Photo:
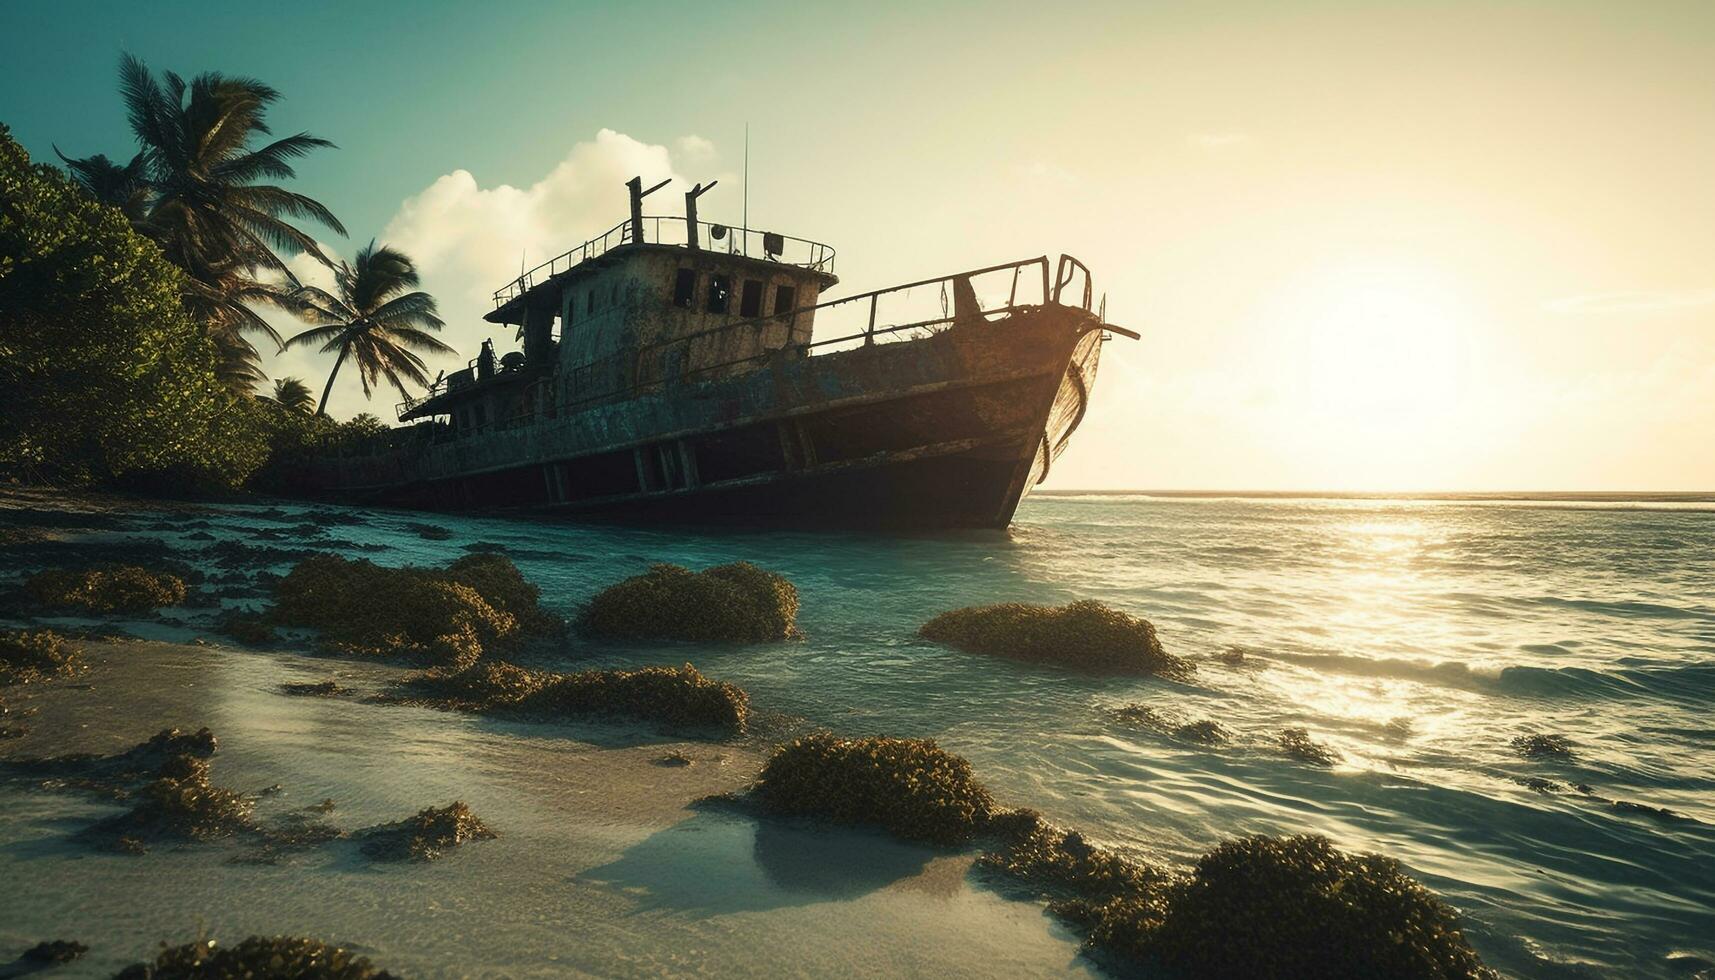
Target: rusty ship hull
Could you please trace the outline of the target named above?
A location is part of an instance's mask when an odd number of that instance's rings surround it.
[[[1087,411],[1103,339],[1102,318],[1079,307],[1046,304],[951,325],[923,337],[810,356],[806,350],[778,349],[750,371],[716,380],[667,383],[652,391],[489,433],[479,440],[421,440],[369,455],[319,459],[303,473],[307,490],[335,499],[446,511],[527,511],[628,520],[906,528],[1004,528],[1031,487],[1044,479]]]

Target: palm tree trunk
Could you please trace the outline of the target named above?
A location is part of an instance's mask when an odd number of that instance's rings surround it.
[[[317,408],[316,415],[326,415],[325,410],[337,372],[346,356],[350,346],[342,346],[340,352],[332,369]]]

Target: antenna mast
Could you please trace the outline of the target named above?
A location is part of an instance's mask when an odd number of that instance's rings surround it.
[[[743,194],[742,214],[741,219],[743,226],[743,254],[748,256],[748,161],[749,125],[747,120],[745,125],[744,138]]]

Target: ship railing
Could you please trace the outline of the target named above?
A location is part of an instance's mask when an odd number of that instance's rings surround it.
[[[724,325],[654,343],[575,366],[571,370],[571,397],[560,402],[559,409],[569,409],[665,384],[683,383],[731,371],[742,365],[762,365],[789,347],[791,353],[814,356],[853,348],[928,336],[966,320],[996,320],[1026,309],[1051,304],[1073,306],[1092,312],[1092,282],[1087,268],[1072,256],[1061,256],[1057,267],[1044,255],[863,293]],[[751,352],[726,359],[697,358],[697,367],[676,367],[692,362],[691,351],[722,350],[730,336],[750,340],[772,329],[778,342],[758,352],[755,344],[736,344]],[[789,344],[795,325],[806,315],[814,316],[815,336],[806,344]],[[967,285],[976,306],[961,309],[958,294]]]
[[[697,221],[697,246],[700,250],[746,256],[823,272],[832,272],[835,252],[832,247],[822,243],[757,229],[730,226],[714,222]],[[628,219],[598,236],[529,270],[494,293],[495,308],[503,307],[535,286],[620,246],[633,243],[633,223]],[[684,216],[645,215],[645,243],[690,248],[690,224]]]

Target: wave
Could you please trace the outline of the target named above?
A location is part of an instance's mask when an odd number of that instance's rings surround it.
[[[1715,698],[1715,662],[1661,665],[1631,665],[1603,670],[1575,666],[1545,667],[1531,665],[1473,666],[1461,661],[1433,661],[1409,658],[1379,658],[1337,653],[1305,654],[1270,652],[1256,657],[1296,664],[1310,669],[1360,676],[1410,680],[1519,697],[1589,700],[1618,700],[1642,697],[1705,704]]]

